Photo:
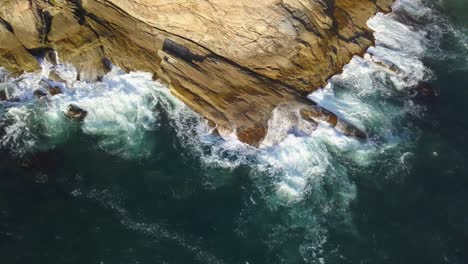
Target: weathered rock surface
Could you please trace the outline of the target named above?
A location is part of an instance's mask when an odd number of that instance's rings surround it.
[[[2,66],[13,72],[32,71],[38,69],[39,65],[34,57],[29,53],[16,36],[12,32],[12,27],[0,18],[0,66]]]
[[[82,0],[78,1],[8,0],[0,8],[0,65],[14,72],[31,71],[39,67],[31,54],[47,50],[57,50],[60,62],[69,62],[77,66],[82,80],[94,80],[106,72],[107,68],[103,60],[107,59],[124,69],[149,71],[170,84],[173,93],[193,109],[215,123],[220,134],[227,135],[235,132],[241,141],[257,146],[266,134],[273,109],[282,103],[295,102],[310,106],[304,95],[324,85],[327,79],[340,71],[353,55],[362,54],[373,42],[372,35],[365,22],[378,11],[388,12],[393,0],[265,0],[261,1],[241,0],[234,1],[228,0]]]
[[[69,105],[68,108],[67,112],[65,114],[66,117],[73,120],[81,121],[85,119],[88,114],[89,113],[85,110],[75,105]]]

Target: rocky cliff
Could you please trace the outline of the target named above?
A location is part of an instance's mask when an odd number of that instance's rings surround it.
[[[62,62],[70,62],[78,68],[82,80],[93,80],[103,75],[106,71],[105,61],[109,60],[123,69],[149,71],[169,84],[173,93],[193,109],[211,121],[221,135],[236,133],[240,140],[253,145],[258,145],[267,133],[269,120],[274,109],[279,105],[290,104],[299,105],[295,109],[309,122],[327,121],[349,135],[363,136],[362,132],[340,120],[336,116],[306,100],[305,95],[325,84],[327,79],[340,71],[353,55],[362,54],[373,42],[372,35],[365,22],[378,11],[388,12],[391,5],[391,0],[222,0],[0,0],[0,65],[14,72],[33,71],[40,68],[34,56],[46,54],[50,50],[57,51]]]

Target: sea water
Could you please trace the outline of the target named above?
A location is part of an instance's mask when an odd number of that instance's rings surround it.
[[[259,149],[243,144],[235,138],[220,138],[212,134],[206,122],[172,95],[167,87],[144,72],[125,72],[115,67],[98,82],[80,82],[74,65],[60,64],[55,67],[63,82],[52,83],[62,88],[62,94],[36,99],[33,91],[44,90],[41,80],[49,75],[53,66],[44,59],[41,73],[26,73],[19,77],[10,77],[4,69],[0,71],[1,87],[11,100],[1,103],[0,112],[2,160],[0,164],[0,254],[7,263],[53,262],[57,263],[465,263],[468,259],[466,244],[467,155],[466,93],[468,64],[468,36],[466,18],[467,5],[462,1],[399,0],[394,4],[392,13],[375,15],[367,24],[375,33],[376,42],[363,57],[354,57],[341,74],[331,78],[326,86],[307,97],[366,132],[370,139],[360,141],[342,134],[324,122],[313,128],[302,122],[303,133],[291,133],[287,110],[280,107],[274,111],[268,136]],[[88,111],[88,116],[81,122],[70,121],[64,114],[71,103]],[[416,96],[418,84],[429,82],[438,96],[421,100]],[[35,160],[33,168],[22,161]]]

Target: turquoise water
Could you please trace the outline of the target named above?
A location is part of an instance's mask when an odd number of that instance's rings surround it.
[[[468,213],[466,203],[468,199],[468,154],[466,108],[468,77],[468,7],[466,1],[425,1],[407,0],[397,2],[391,15],[378,15],[369,21],[369,26],[375,30],[376,44],[363,58],[355,57],[341,75],[333,77],[327,86],[308,97],[368,132],[370,139],[364,143],[341,135],[323,123],[315,132],[289,134],[288,117],[283,109],[277,109],[271,121],[271,133],[261,149],[253,149],[232,138],[221,139],[211,135],[205,122],[170,95],[166,87],[144,73],[125,73],[116,68],[99,83],[78,82],[73,65],[60,65],[59,73],[67,82],[63,84],[64,94],[41,100],[32,98],[42,76],[47,76],[50,65],[43,62],[43,74],[27,74],[18,79],[8,77],[1,85],[13,101],[1,103],[0,216],[0,255],[3,263],[466,263],[468,259]],[[67,120],[62,113],[71,102],[89,110],[89,115],[82,124]],[[434,98],[418,97],[412,87],[421,81],[429,82],[439,95]],[[394,66],[392,71],[381,63]]]

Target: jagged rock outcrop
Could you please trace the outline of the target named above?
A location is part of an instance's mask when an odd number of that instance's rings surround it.
[[[173,93],[193,109],[215,123],[220,134],[225,135],[235,132],[240,140],[257,146],[266,134],[273,109],[283,103],[292,102],[311,105],[303,96],[324,85],[327,79],[340,71],[353,55],[362,54],[373,42],[372,35],[365,22],[378,11],[388,11],[393,0],[265,0],[261,1],[241,0],[234,1],[228,0],[77,0],[73,1],[57,0],[5,0],[0,9],[0,65],[14,72],[29,71],[39,68],[32,55],[52,49],[58,52],[61,61],[70,62],[78,68],[81,79],[93,80],[105,73],[107,68],[102,59],[107,59],[124,69],[149,71],[170,84]]]
[[[88,114],[89,113],[85,110],[75,105],[72,104],[68,106],[68,108],[67,112],[64,113],[66,117],[72,120],[83,121],[86,117]]]

